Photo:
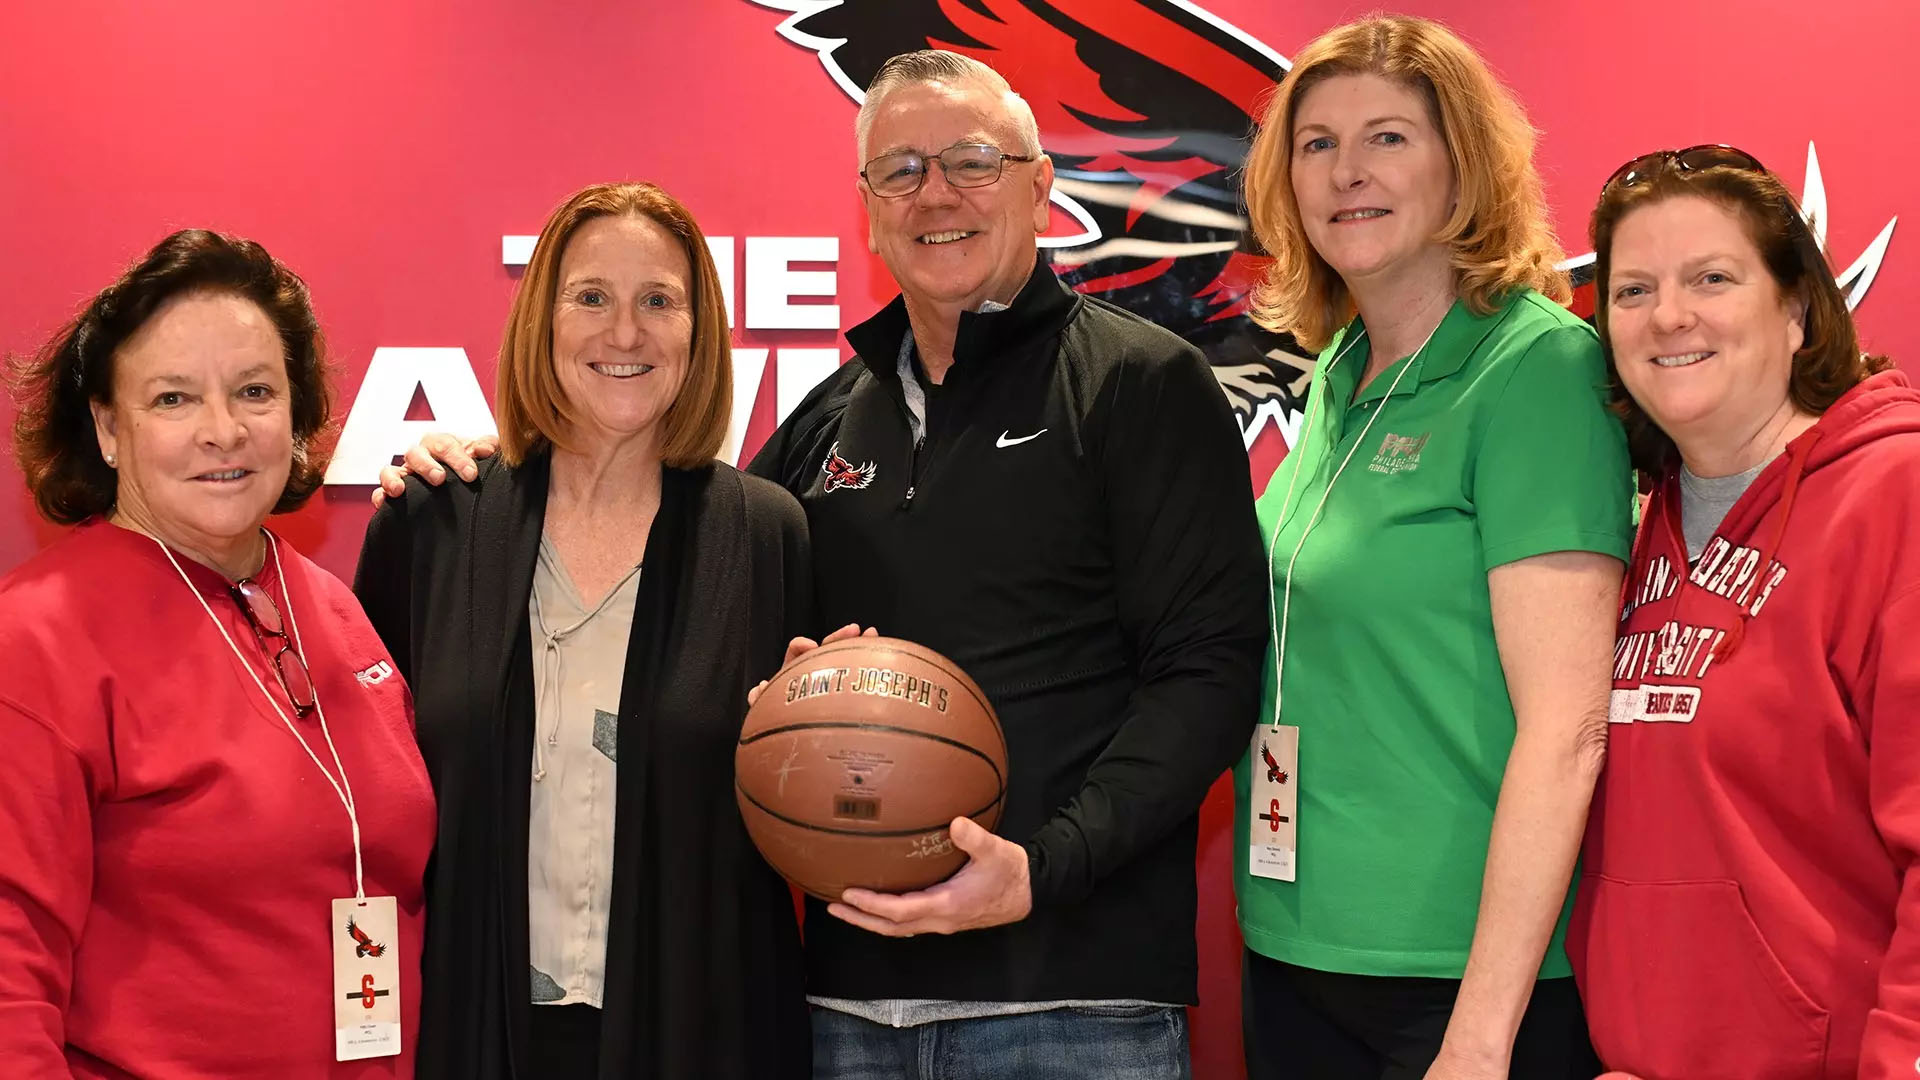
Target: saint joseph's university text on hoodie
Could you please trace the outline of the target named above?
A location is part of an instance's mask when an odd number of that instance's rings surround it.
[[[1649,504],[1626,585],[1614,673],[1607,765],[1593,806],[1569,948],[1584,993],[1595,1045],[1608,1065],[1651,1079],[1914,1077],[1920,1052],[1920,609],[1920,393],[1895,371],[1853,388],[1760,474],[1689,571],[1681,530],[1678,482],[1668,475]]]

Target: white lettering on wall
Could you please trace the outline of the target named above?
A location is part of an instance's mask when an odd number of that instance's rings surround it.
[[[468,437],[497,432],[490,408],[463,348],[377,348],[346,422],[324,482],[330,485],[370,485],[377,482],[379,470],[428,432],[449,432]],[[776,367],[776,424],[784,420],[810,390],[840,365],[838,348],[783,348],[773,351]],[[745,432],[757,401],[771,350],[764,348],[733,348],[734,394],[728,434],[720,458],[730,463],[738,462]],[[432,419],[404,419],[418,388],[433,413]]]
[[[748,329],[838,329],[840,316],[838,304],[797,304],[792,301],[799,297],[836,297],[838,276],[835,270],[796,271],[789,268],[793,262],[838,263],[838,236],[819,237],[749,237],[746,242],[745,324]]]
[[[325,480],[326,484],[367,485],[376,484],[379,470],[428,432],[450,432],[466,437],[497,433],[491,410],[464,350],[456,347],[383,347],[376,349],[345,424]],[[744,240],[744,325],[751,330],[839,330],[840,310],[836,303],[795,302],[837,296],[838,236],[811,237],[749,237]],[[722,460],[737,462],[771,355],[775,366],[776,423],[784,420],[808,391],[833,372],[841,362],[839,348],[767,348],[734,347],[734,398]],[[709,236],[706,241],[718,272],[729,329],[741,325],[735,285],[740,242],[733,236]],[[505,266],[525,266],[530,262],[538,237],[504,234],[500,245]],[[432,419],[407,420],[405,416],[418,389],[432,412]],[[794,264],[824,264],[829,268],[796,270]]]
[[[809,237],[750,237],[746,239],[746,326],[751,329],[839,329],[839,307],[835,304],[794,303],[795,298],[837,297],[837,270],[791,270],[792,263],[838,264],[838,236]],[[735,286],[737,241],[733,236],[708,236],[706,241],[720,279],[729,328],[740,326]],[[502,261],[505,266],[526,266],[530,260],[538,237],[526,235],[502,236]]]
[[[834,372],[840,364],[840,351],[836,348],[780,348],[777,353],[776,413],[778,421],[784,421],[809,391]]]
[[[727,435],[719,459],[731,463],[738,463],[743,439],[755,405],[769,353],[768,348],[736,348],[732,350],[734,380],[730,422]]]
[[[835,348],[781,348],[773,351],[776,368],[776,425],[786,419],[810,390],[835,371],[840,363],[840,351]],[[744,465],[739,459],[744,435],[757,401],[769,355],[768,348],[737,348],[733,349],[734,393],[729,431],[720,456],[723,461]]]
[[[463,348],[454,347],[377,347],[346,421],[325,479],[326,484],[371,485],[377,483],[379,470],[427,432],[442,431],[472,436],[497,432],[491,410]],[[432,419],[410,421],[405,418],[417,388],[432,411]]]

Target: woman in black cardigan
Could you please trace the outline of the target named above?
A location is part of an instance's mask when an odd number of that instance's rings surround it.
[[[433,1080],[807,1077],[811,1068],[796,919],[787,886],[760,860],[739,819],[732,788],[732,755],[750,687],[777,669],[810,604],[806,520],[787,492],[714,461],[730,415],[730,363],[721,287],[702,233],[683,206],[652,184],[589,187],[566,201],[545,225],[518,291],[503,342],[496,396],[501,450],[470,482],[431,487],[415,480],[370,523],[354,588],[415,694],[419,740],[440,804],[438,843],[430,871],[418,1075]]]

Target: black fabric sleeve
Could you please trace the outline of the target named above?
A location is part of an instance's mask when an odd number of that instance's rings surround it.
[[[813,628],[813,588],[809,533],[804,511],[789,493],[762,478],[742,476],[754,561],[765,568],[764,586],[756,586],[753,596],[754,642],[751,679],[769,679],[778,670],[787,642],[796,636],[817,636]]]
[[[370,622],[403,676],[411,686],[415,679],[411,642],[410,614],[413,602],[411,583],[412,548],[408,504],[413,495],[412,486],[419,481],[409,479],[409,494],[400,498],[388,498],[370,519],[351,587]]]
[[[1265,578],[1247,456],[1224,395],[1202,356],[1188,345],[1169,342],[1169,354],[1119,365],[1101,418],[1098,406],[1089,426],[1105,487],[1120,622],[1137,664],[1136,684],[1117,732],[1072,800],[1027,842],[1035,907],[1073,902],[1087,896],[1096,883],[1195,815],[1213,781],[1243,753],[1255,723],[1268,624]]]
[[[812,569],[810,536],[804,512],[796,503],[790,503],[791,511],[784,521],[782,529],[786,627],[786,637],[805,636],[818,638],[822,631],[817,625],[817,614],[814,608],[814,582]]]

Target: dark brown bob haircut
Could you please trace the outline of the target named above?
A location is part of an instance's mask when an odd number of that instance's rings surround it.
[[[1591,217],[1590,230],[1595,252],[1595,320],[1606,359],[1613,409],[1623,419],[1633,465],[1646,474],[1659,475],[1679,460],[1676,444],[1629,395],[1620,377],[1609,331],[1611,243],[1620,221],[1634,210],[1677,197],[1690,196],[1706,199],[1737,215],[1782,295],[1801,297],[1806,302],[1803,345],[1792,357],[1787,394],[1796,406],[1811,415],[1820,415],[1853,386],[1891,365],[1886,357],[1863,355],[1850,310],[1828,262],[1791,193],[1771,172],[1725,165],[1683,170],[1669,164],[1630,184],[1606,187]]]
[[[529,454],[551,446],[567,448],[579,411],[560,386],[552,354],[554,312],[562,257],[571,239],[585,223],[603,216],[635,216],[650,219],[674,236],[689,263],[693,325],[687,378],[659,422],[662,462],[670,468],[691,468],[715,459],[724,442],[730,418],[732,398],[732,365],[726,307],[717,269],[703,233],[689,210],[666,191],[649,182],[596,184],[574,194],[552,213],[540,234],[513,301],[500,350],[496,384],[496,412],[503,460],[518,466]]]
[[[320,488],[331,451],[332,398],[327,376],[324,343],[305,282],[255,241],[202,229],[188,229],[169,234],[87,304],[78,316],[37,352],[9,363],[11,387],[19,410],[13,433],[13,450],[41,515],[58,524],[74,524],[111,511],[116,501],[118,476],[102,459],[90,405],[112,403],[115,360],[118,352],[167,301],[193,293],[229,294],[254,303],[272,320],[283,343],[289,385],[294,453],[288,481],[272,512],[281,514],[298,508]]]

